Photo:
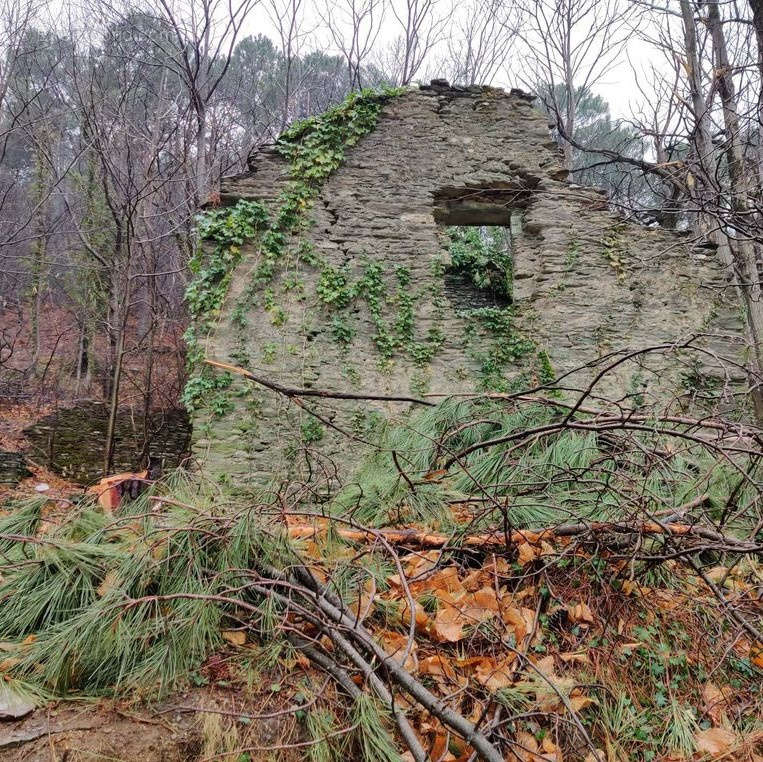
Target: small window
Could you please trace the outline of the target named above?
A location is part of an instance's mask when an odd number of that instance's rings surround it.
[[[526,208],[530,201],[532,190],[520,184],[516,185],[503,183],[489,186],[469,187],[446,187],[434,194],[434,218],[437,223],[444,226],[497,226],[510,227],[516,211]]]
[[[513,255],[511,226],[483,226],[447,226],[446,231],[450,261],[445,273],[445,294],[460,309],[477,309],[485,307],[506,307],[512,303],[512,259]]]
[[[449,265],[445,272],[445,294],[459,311],[489,307],[507,308],[512,302],[513,264],[514,242],[521,231],[523,211],[529,203],[532,191],[521,182],[471,187],[445,187],[434,195],[434,219],[444,230],[444,244],[449,252]]]

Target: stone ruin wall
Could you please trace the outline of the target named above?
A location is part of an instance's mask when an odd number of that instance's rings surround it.
[[[624,222],[607,210],[606,197],[596,190],[569,185],[544,119],[524,94],[493,89],[429,87],[408,92],[387,102],[375,130],[347,152],[342,166],[329,177],[311,211],[311,224],[304,233],[324,261],[360,277],[368,261],[381,263],[390,293],[394,293],[395,267],[407,267],[414,303],[416,338],[425,337],[430,329],[441,330],[445,341],[431,359],[422,365],[403,353],[382,364],[373,342],[374,323],[365,304],[352,305],[347,318],[356,334],[347,350],[331,334],[331,313],[314,295],[321,271],[295,259],[276,276],[271,289],[281,311],[278,322],[259,302],[250,309],[244,343],[250,369],[287,386],[395,395],[470,392],[479,387],[479,367],[474,349],[489,339],[464,312],[474,296],[471,286],[448,287],[442,273],[448,262],[448,242],[444,225],[498,222],[512,226],[514,279],[513,296],[517,327],[548,353],[557,375],[616,349],[665,343],[720,322],[722,330],[737,331],[733,308],[718,301],[720,274],[711,251],[691,251],[684,236]],[[236,409],[221,418],[196,415],[194,451],[211,474],[227,474],[233,482],[251,484],[296,474],[330,478],[336,465],[345,474],[364,449],[325,430],[322,440],[306,445],[314,457],[306,459],[294,446],[304,439],[307,414],[277,395],[237,379],[230,396]],[[225,181],[222,191],[223,204],[251,198],[272,204],[288,182],[288,164],[272,149],[257,154],[254,171]],[[207,357],[240,366],[242,338],[231,327],[231,312],[258,263],[257,246],[251,245],[238,268],[218,324],[206,345]],[[387,416],[401,415],[408,407],[395,404],[310,402],[337,424],[362,434],[363,412],[373,408]],[[634,381],[624,370],[601,391],[626,390]],[[649,374],[637,382],[655,392],[665,379]]]

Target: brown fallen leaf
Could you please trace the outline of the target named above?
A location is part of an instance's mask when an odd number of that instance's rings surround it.
[[[556,555],[557,553],[556,549],[546,541],[542,539],[541,543],[540,554],[541,557],[552,555]]]
[[[414,610],[415,628],[417,632],[422,632],[426,630],[429,624],[429,617],[423,607],[418,601],[414,600]],[[404,625],[409,625],[411,617],[410,612],[410,607],[407,598],[403,598],[402,603],[401,620]]]
[[[579,651],[577,652],[565,652],[559,654],[559,658],[565,663],[575,663],[585,665],[590,665],[590,659],[585,651]]]
[[[735,745],[736,739],[735,734],[726,728],[714,727],[696,732],[694,736],[695,746],[697,752],[715,757],[725,754]]]
[[[464,626],[466,621],[460,610],[454,604],[442,606],[438,611],[429,628],[430,635],[436,640],[440,642],[457,642],[464,637]]]
[[[96,591],[99,597],[103,597],[118,585],[118,573],[114,570],[110,570],[104,577],[100,584],[97,588]]]
[[[511,685],[513,681],[513,671],[512,667],[513,663],[516,659],[516,654],[510,653],[506,658],[499,660],[487,657],[480,659],[474,670],[475,679],[489,690],[493,692]]]
[[[416,649],[417,647],[415,640],[411,644],[411,648],[404,661],[403,661],[408,645],[408,636],[402,634],[398,632],[389,630],[382,630],[375,633],[375,636],[386,652],[396,661],[402,664],[406,669],[415,670],[417,665]]]
[[[650,594],[650,589],[642,586],[637,582],[627,579],[622,582],[621,590],[625,595],[637,597],[645,597]]]
[[[486,586],[490,586],[493,581],[493,574],[483,568],[481,569],[475,569],[463,578],[462,583],[465,589],[470,592],[474,592]]]
[[[367,582],[357,596],[353,600],[348,603],[348,608],[357,619],[361,622],[374,611],[374,602],[376,589],[373,584]]]
[[[522,762],[541,762],[544,758],[540,752],[540,748],[534,736],[526,731],[518,731],[515,736],[514,742],[511,746],[511,752],[514,756],[508,758]]]
[[[567,605],[567,614],[570,621],[575,624],[583,624],[588,625],[594,623],[594,617],[592,612],[588,605],[583,602]]]
[[[518,562],[522,567],[532,562],[538,558],[539,554],[539,550],[531,545],[527,542],[522,542],[517,545],[518,553]]]
[[[671,611],[677,608],[681,602],[678,595],[673,591],[653,589],[650,596],[650,601],[659,608],[664,611]]]
[[[593,698],[581,694],[579,695],[571,695],[569,699],[569,704],[575,712],[581,711],[587,707],[599,703]]]
[[[10,657],[0,661],[0,672],[6,672],[8,671],[18,664],[22,662],[22,659],[17,657]]]
[[[502,617],[505,624],[513,629],[516,644],[520,644],[532,629],[534,623],[535,613],[533,610],[525,607],[519,608],[511,607],[507,607],[502,610]]]
[[[456,679],[456,673],[449,659],[441,654],[430,655],[419,659],[418,668],[419,674],[432,676],[436,679],[440,678],[455,681]]]
[[[541,749],[544,753],[544,758],[550,760],[554,760],[554,762],[562,762],[562,754],[560,749],[553,741],[549,734],[543,737],[541,744]]]
[[[456,758],[455,755],[450,752],[449,747],[450,736],[444,732],[440,734],[436,735],[430,751],[430,759],[439,760],[442,762],[455,762]]]
[[[236,646],[243,646],[246,642],[246,633],[239,630],[223,630],[221,633],[221,637],[227,642]]]
[[[499,607],[497,597],[494,589],[489,587],[483,587],[473,593],[468,593],[458,599],[456,604],[459,608],[467,624],[476,625],[491,618],[498,613]]]
[[[725,566],[715,566],[705,572],[705,576],[712,582],[716,584],[722,584],[729,575],[729,568]]]
[[[534,665],[537,670],[547,677],[552,679],[556,677],[554,671],[555,666],[554,661],[554,655],[547,655],[534,662]]]
[[[412,553],[405,557],[404,561],[405,565],[404,567],[407,578],[417,577],[435,568],[443,553],[439,549],[435,549],[420,553]]]
[[[723,724],[723,717],[725,713],[726,704],[726,700],[720,688],[712,683],[709,682],[704,685],[702,690],[703,710],[710,718],[715,726],[719,726]]]
[[[417,596],[423,593],[430,593],[438,597],[445,594],[453,595],[457,595],[466,591],[459,577],[457,566],[449,566],[437,570],[423,579],[410,583],[410,589],[413,595]]]

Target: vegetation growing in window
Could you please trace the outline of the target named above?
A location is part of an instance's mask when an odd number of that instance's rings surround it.
[[[473,330],[475,325],[479,327],[488,340],[487,350],[474,353],[475,358],[480,364],[480,385],[484,390],[509,391],[512,386],[503,374],[507,366],[518,363],[534,351],[535,343],[515,328],[513,311],[509,308],[488,307],[460,312],[460,316],[470,322]]]
[[[476,288],[490,291],[510,301],[512,294],[512,260],[509,229],[501,227],[455,226],[447,229],[450,240],[451,270],[464,275]]]

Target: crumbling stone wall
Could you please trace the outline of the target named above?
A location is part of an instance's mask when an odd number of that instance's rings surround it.
[[[536,374],[539,352],[546,353],[556,373],[570,370],[613,350],[670,342],[702,328],[719,317],[716,285],[722,281],[712,253],[691,250],[685,238],[671,232],[625,223],[607,210],[606,198],[596,190],[569,186],[544,118],[523,93],[476,87],[463,89],[435,86],[407,92],[386,103],[376,129],[347,152],[343,165],[329,178],[309,213],[310,224],[300,237],[300,246],[266,290],[248,304],[245,331],[231,327],[260,256],[256,243],[249,246],[236,272],[218,324],[206,344],[206,354],[216,360],[241,365],[286,386],[395,395],[470,392],[484,384],[485,349],[499,338],[471,311],[468,289],[443,288],[449,259],[445,224],[501,224],[513,227],[514,326],[525,356],[502,372]],[[408,405],[309,401],[325,419],[325,426],[280,396],[237,380],[228,395],[235,409],[222,416],[196,414],[195,451],[210,471],[237,482],[251,484],[298,473],[329,483],[338,469],[345,473],[362,452],[371,409],[389,417],[404,414]],[[371,269],[385,289],[382,299],[386,331],[413,331],[390,356],[380,353],[379,317],[368,298],[355,300],[341,311],[333,310],[318,296],[327,272],[357,283]],[[252,171],[223,183],[222,203],[254,198],[272,205],[289,180],[288,165],[272,148],[257,154]],[[606,383],[626,389],[632,384],[659,386],[659,377],[632,379],[622,373]],[[354,444],[336,434],[332,425],[359,438]],[[730,310],[721,305],[720,312],[732,323]],[[408,325],[398,325],[405,311]]]

